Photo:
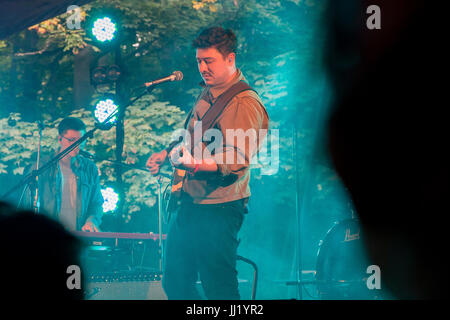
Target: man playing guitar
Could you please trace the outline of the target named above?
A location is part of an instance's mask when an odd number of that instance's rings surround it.
[[[172,142],[166,150],[151,155],[147,162],[147,166],[153,175],[158,175],[162,164],[168,160],[180,175],[182,183],[173,185],[178,187],[180,195],[179,208],[172,216],[167,237],[163,286],[169,299],[201,299],[194,285],[199,275],[206,298],[215,300],[230,299],[239,299],[236,265],[238,241],[237,236],[242,224],[250,195],[249,183],[250,175],[250,160],[257,152],[264,136],[261,132],[267,133],[269,119],[263,103],[256,92],[248,86],[242,72],[235,66],[236,50],[236,37],[232,31],[217,27],[205,29],[193,42],[199,70],[203,80],[202,84],[203,90],[186,119],[185,128],[193,137],[194,129],[200,124],[205,134],[205,129],[214,129],[223,135],[222,143],[206,156],[204,151],[210,147],[204,144],[205,136],[199,141]],[[238,133],[230,138],[227,131],[236,132],[254,132],[258,138],[250,139],[249,146],[241,142],[250,137]]]

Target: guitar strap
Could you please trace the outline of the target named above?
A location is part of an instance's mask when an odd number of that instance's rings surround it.
[[[223,93],[218,96],[214,104],[209,108],[201,119],[201,122],[197,122],[196,125],[202,124],[202,134],[212,127],[230,101],[234,98],[233,97],[242,92],[248,90],[256,91],[252,88],[244,81],[239,81]],[[193,112],[193,108],[185,124],[186,129]],[[194,146],[194,134],[191,134],[191,146]],[[194,126],[194,133],[197,128],[198,127]]]
[[[194,128],[194,133],[197,127],[201,122],[202,128],[202,134],[212,127],[233,97],[242,92],[248,90],[256,91],[250,87],[245,81],[239,81],[223,93],[217,97],[215,102],[206,112],[200,121],[196,122]],[[166,212],[172,212],[180,203],[180,197],[184,180],[186,178],[186,174],[185,170],[174,170],[174,178],[172,182],[172,195],[167,205]],[[190,111],[185,122],[184,126],[186,130],[193,114],[195,105]],[[172,148],[181,141],[173,141],[167,149],[169,153]],[[194,134],[191,132],[191,150],[194,145]]]
[[[218,96],[215,103],[206,111],[205,115],[201,118],[202,130],[203,135],[208,129],[210,129],[215,122],[233,97],[242,92],[248,90],[256,91],[252,88],[245,82],[241,80],[232,86],[222,94]],[[192,107],[187,116],[184,124],[184,128],[187,129],[190,121],[193,114],[196,103],[193,108]],[[181,136],[178,141],[174,141],[170,143],[166,150],[168,154],[176,145],[182,141]],[[195,135],[191,134],[191,146],[194,146],[194,136]],[[197,129],[195,126],[194,131]],[[198,125],[201,122],[197,122]]]

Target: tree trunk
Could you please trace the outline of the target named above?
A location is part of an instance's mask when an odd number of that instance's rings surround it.
[[[94,88],[90,82],[90,67],[92,62],[94,58],[94,52],[91,47],[88,46],[80,51],[79,53],[74,56],[74,68],[73,91],[73,102],[76,109],[83,107],[87,107],[90,103],[94,92]]]

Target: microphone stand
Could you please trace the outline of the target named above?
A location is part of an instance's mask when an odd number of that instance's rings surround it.
[[[136,166],[138,165],[129,164],[114,160],[107,159],[103,159],[93,155],[89,154],[80,154],[80,155],[92,160],[97,161],[106,161],[112,164],[123,166],[129,169],[133,169],[143,171],[148,173],[149,171],[146,167]],[[159,172],[161,173],[158,174],[169,179],[171,178],[169,174]]]
[[[33,205],[34,212],[38,215],[40,207],[39,194],[39,177],[40,176],[36,175],[35,186],[35,193]],[[44,125],[42,121],[38,121],[39,136],[38,147],[37,157],[36,166],[36,170],[39,170],[40,158],[41,142],[42,138],[42,134],[44,127]]]
[[[162,206],[161,199],[162,201],[161,188],[161,183],[162,185],[161,179],[161,175],[158,175],[157,182],[158,180],[158,217],[159,247],[159,266],[160,272],[163,272],[164,250],[164,246],[162,240]]]
[[[161,175],[159,175],[158,178],[158,217],[159,239],[159,246],[158,250],[159,256],[159,268],[161,273],[164,274],[163,266],[163,262],[164,246],[162,239],[162,210],[161,199],[162,201],[161,192]],[[128,103],[124,110],[130,105],[147,93],[150,93],[158,83],[155,83],[150,86],[147,86],[145,91],[144,91],[135,98]],[[148,171],[149,170],[145,169],[144,170],[148,172]],[[139,168],[134,168],[137,169]]]

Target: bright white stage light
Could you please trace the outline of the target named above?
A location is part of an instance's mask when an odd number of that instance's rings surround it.
[[[103,17],[105,18],[98,19],[94,22],[92,30],[92,34],[96,37],[97,40],[101,42],[110,41],[113,39],[116,31],[116,24],[108,17]]]
[[[111,114],[118,109],[118,107],[114,102],[113,100],[108,98],[109,99],[102,100],[97,103],[95,107],[94,114],[94,116],[98,122],[103,124],[107,117]],[[108,122],[108,124],[113,124],[117,121],[117,117],[115,114]]]
[[[112,212],[116,210],[117,208],[117,204],[119,200],[119,194],[115,192],[113,188],[109,187],[108,187],[101,190],[102,195],[104,199],[103,207],[103,211],[104,213],[108,212]]]

